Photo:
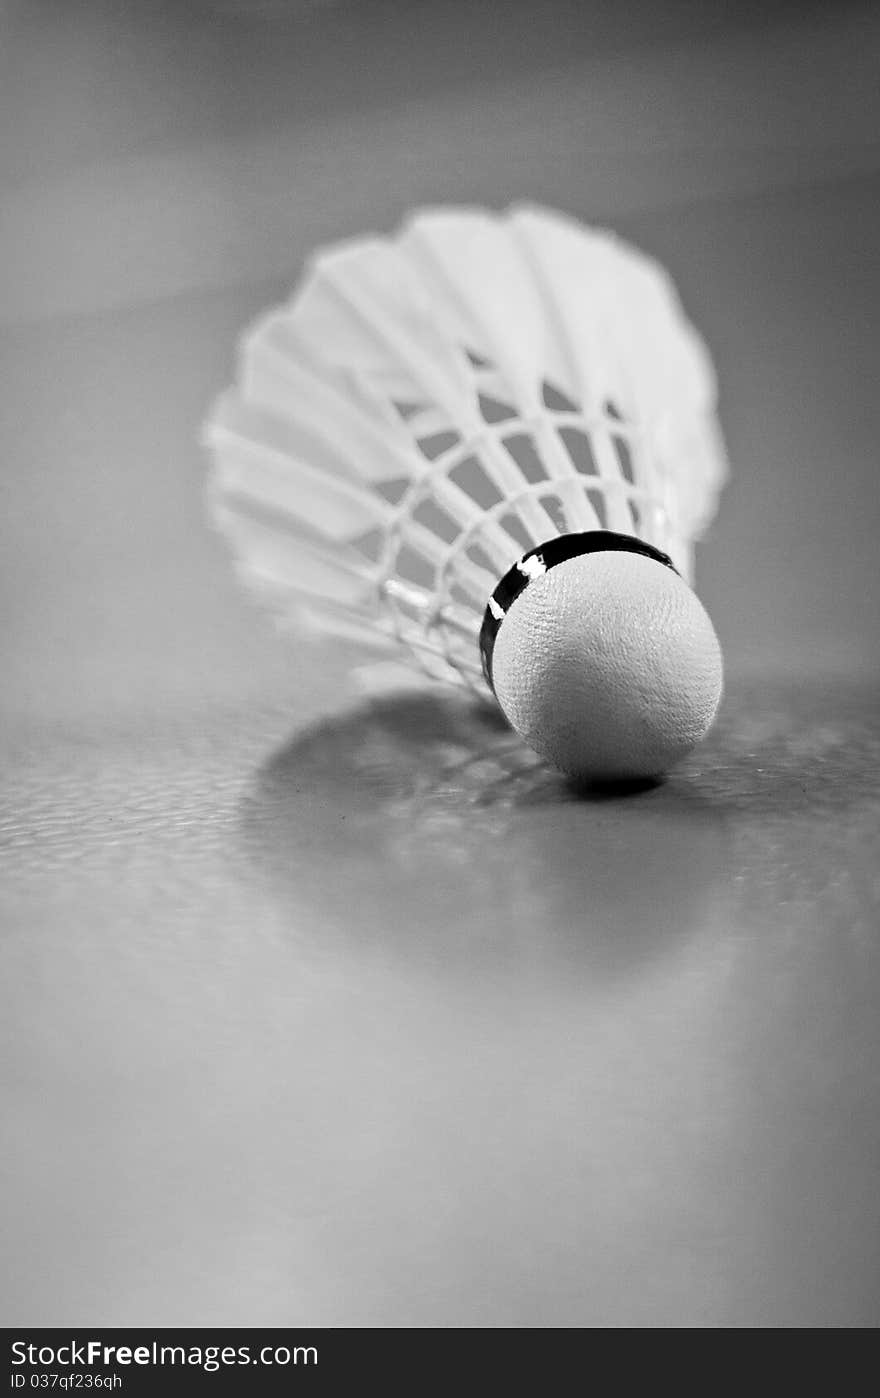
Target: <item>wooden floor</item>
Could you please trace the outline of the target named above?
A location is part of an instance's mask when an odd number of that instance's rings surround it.
[[[0,229],[18,260],[0,299],[3,660],[0,886],[6,1321],[7,1325],[872,1326],[880,1322],[880,724],[877,440],[880,168],[866,74],[875,18],[866,6],[743,18],[710,31],[681,6],[674,32],[601,30],[593,57],[544,36],[541,68],[511,38],[491,91],[475,69],[454,82],[443,58],[454,6],[439,3],[437,64],[423,63],[421,87],[362,88],[283,97],[275,52],[297,52],[295,21],[252,18],[250,59],[277,80],[270,101],[249,69],[223,121],[217,87],[231,80],[231,19],[211,30],[210,57],[170,115],[159,109],[180,77],[163,30],[108,39],[119,8],[95,6],[93,29],[72,37],[61,6],[35,5],[42,27],[22,30],[17,137],[0,151],[12,176]],[[700,556],[697,581],[729,660],[726,699],[711,738],[665,784],[626,791],[580,793],[538,764],[491,713],[442,692],[359,699],[345,656],[315,641],[281,640],[238,591],[223,547],[205,527],[198,422],[231,371],[237,330],[291,281],[311,238],[393,220],[434,187],[438,197],[506,199],[528,192],[610,223],[667,261],[717,357],[733,479]],[[60,85],[52,144],[29,94],[38,76],[99,69],[116,52],[123,84],[91,108],[86,88]],[[331,74],[348,7],[308,6],[309,44]],[[491,133],[463,171],[459,131],[483,110]],[[570,121],[588,64],[591,164]],[[252,194],[259,215],[231,232],[225,212]],[[276,187],[302,134],[294,197]],[[324,156],[344,136],[339,179]],[[169,77],[165,89],[146,82],[150,61]],[[205,233],[205,258],[181,235]],[[651,95],[635,113],[621,93]]]

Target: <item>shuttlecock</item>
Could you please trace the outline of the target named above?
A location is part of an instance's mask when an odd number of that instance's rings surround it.
[[[394,239],[366,238],[320,251],[289,303],[267,314],[242,338],[237,385],[219,400],[205,429],[213,459],[212,507],[247,579],[286,610],[328,631],[387,649],[401,647],[435,678],[491,689],[512,726],[543,757],[575,776],[602,779],[660,775],[702,739],[713,719],[723,687],[721,653],[711,622],[691,588],[693,542],[713,516],[725,469],[711,360],[661,268],[613,236],[536,207],[517,207],[500,216],[483,210],[439,209],[415,213]]]

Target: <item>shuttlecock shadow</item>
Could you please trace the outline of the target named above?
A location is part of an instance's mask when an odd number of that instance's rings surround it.
[[[544,766],[491,709],[454,696],[418,694],[377,701],[302,732],[267,759],[243,805],[241,826],[250,856],[262,866],[293,927],[325,940],[342,938],[361,953],[396,957],[441,968],[445,974],[576,978],[635,974],[681,947],[717,915],[726,873],[727,838],[723,815],[685,783],[580,787]]]

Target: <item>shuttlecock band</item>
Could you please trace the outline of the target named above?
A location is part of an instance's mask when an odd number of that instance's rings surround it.
[[[494,590],[485,610],[479,637],[479,644],[484,678],[494,693],[492,665],[495,642],[500,626],[513,603],[532,582],[563,562],[594,552],[611,551],[631,552],[652,559],[678,573],[671,559],[666,553],[636,537],[607,530],[595,530],[561,535],[531,549],[505,574]]]

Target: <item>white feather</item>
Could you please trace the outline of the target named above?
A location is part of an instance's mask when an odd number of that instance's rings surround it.
[[[715,413],[716,383],[708,351],[684,315],[670,279],[659,266],[615,237],[539,207],[519,206],[501,215],[478,209],[423,209],[393,239],[360,239],[320,252],[290,302],[263,317],[242,339],[237,385],[219,399],[204,432],[214,458],[212,493],[215,520],[229,538],[247,577],[289,611],[342,635],[401,640],[432,672],[476,682],[480,672],[476,644],[483,608],[500,576],[526,551],[559,533],[604,528],[637,535],[669,552],[686,577],[691,573],[691,542],[712,518],[727,469]]]

